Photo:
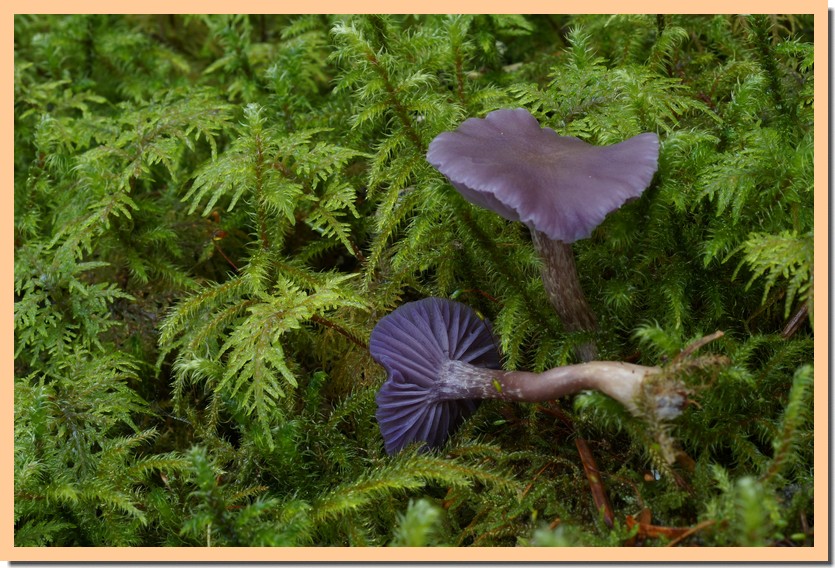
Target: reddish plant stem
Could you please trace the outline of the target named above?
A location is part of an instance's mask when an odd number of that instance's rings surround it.
[[[459,101],[462,105],[466,104],[464,89],[464,80],[462,56],[461,55],[460,46],[456,46],[455,51],[455,63],[456,85],[456,91]]]
[[[313,314],[310,319],[314,322],[329,328],[335,331],[346,338],[350,341],[364,350],[368,350],[368,345],[357,338],[354,335],[337,324],[317,314]]]
[[[239,268],[235,265],[231,259],[227,256],[219,245],[216,240],[213,239],[213,244],[215,248],[235,271],[236,273],[240,272]]]
[[[263,204],[264,163],[263,146],[260,134],[256,138],[255,176],[256,178],[255,183],[257,216],[259,236],[261,241],[261,245],[263,249],[268,249],[270,245],[267,229],[266,213]]]
[[[724,336],[724,332],[718,329],[716,332],[702,337],[688,345],[678,354],[673,358],[672,363],[676,364],[688,358],[697,350],[709,343]]]
[[[595,459],[588,445],[584,439],[578,437],[575,441],[576,446],[582,462],[585,474],[590,486],[592,497],[597,511],[603,510],[604,520],[608,527],[612,528],[614,521],[614,512],[599,475],[599,470]]]
[[[385,88],[388,94],[389,100],[395,113],[403,126],[408,137],[424,155],[426,150],[406,110],[397,95],[397,90],[393,85],[387,71],[373,52],[369,50],[366,56],[382,80]]]
[[[713,525],[717,522],[713,519],[709,519],[698,524],[688,529],[683,532],[678,536],[669,542],[666,546],[668,547],[672,547],[676,546],[685,539],[689,537],[703,529]]]
[[[789,338],[797,331],[808,316],[808,304],[804,303],[794,314],[790,319],[782,331],[781,336],[785,339]]]

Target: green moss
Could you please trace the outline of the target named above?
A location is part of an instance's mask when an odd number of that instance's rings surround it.
[[[654,525],[701,528],[682,545],[804,545],[814,541],[811,401],[813,392],[813,32],[810,16],[220,16],[17,16],[15,20],[15,544],[22,546],[274,546],[278,545],[619,546],[645,537],[626,522],[648,508]],[[430,140],[469,117],[520,105],[557,132],[605,145],[651,130],[662,139],[658,174],[641,198],[618,211],[574,248],[583,286],[598,317],[601,358],[657,365],[667,363],[695,340],[721,329],[725,336],[701,348],[700,365],[679,368],[693,404],[671,424],[645,424],[601,394],[540,405],[485,402],[440,453],[386,456],[374,418],[374,395],[385,373],[367,354],[367,337],[378,319],[402,302],[434,295],[463,300],[493,321],[507,368],[543,369],[570,362],[578,337],[564,333],[545,296],[527,229],[467,203],[424,158]],[[592,449],[616,517],[610,529],[596,510],[574,441],[579,435]]]

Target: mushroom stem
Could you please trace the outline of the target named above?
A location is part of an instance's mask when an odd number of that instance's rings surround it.
[[[541,232],[531,228],[532,239],[535,249],[544,262],[541,273],[544,287],[551,304],[562,321],[566,330],[570,332],[590,332],[596,329],[596,318],[585,298],[578,276],[571,244],[550,238]],[[584,362],[593,361],[597,356],[597,348],[593,340],[576,346],[575,351],[579,359]]]
[[[635,416],[654,424],[677,417],[687,402],[686,391],[677,380],[670,380],[665,369],[618,362],[596,361],[554,368],[541,373],[500,370],[500,357],[490,323],[464,304],[440,298],[426,298],[402,305],[379,321],[370,335],[369,349],[375,360],[385,367],[388,376],[376,396],[377,410],[376,415],[388,454],[397,453],[412,442],[421,442],[429,448],[440,447],[452,432],[475,410],[479,399],[500,399],[510,401],[537,402],[554,399],[588,389],[597,390],[616,400]]]
[[[520,371],[508,371],[477,367],[460,361],[450,360],[444,364],[440,372],[436,391],[439,400],[482,399],[497,399],[526,402],[541,402],[558,398],[585,390],[597,390],[613,398],[634,414],[638,414],[636,402],[645,378],[661,371],[658,367],[650,367],[620,362],[594,361],[573,365],[558,367],[539,373]]]

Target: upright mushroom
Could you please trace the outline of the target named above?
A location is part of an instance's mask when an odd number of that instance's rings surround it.
[[[387,378],[376,396],[378,409],[376,414],[387,452],[393,455],[412,442],[422,442],[429,447],[438,447],[475,410],[477,401],[484,399],[537,402],[554,399],[588,389],[598,390],[620,402],[633,414],[641,415],[639,401],[645,379],[659,373],[659,368],[616,362],[597,361],[555,368],[538,374],[522,371],[504,371],[499,368],[499,354],[489,321],[481,318],[470,308],[461,303],[439,298],[428,298],[404,304],[380,320],[371,333],[369,346],[372,356],[387,370]],[[657,408],[653,409],[657,416],[666,419],[676,416],[685,401],[684,396],[674,390],[656,398]]]
[[[551,303],[568,331],[593,331],[596,327],[596,319],[586,300],[579,282],[571,245],[576,240],[589,237],[593,230],[606,216],[629,200],[639,197],[650,182],[657,168],[659,142],[656,133],[644,133],[614,145],[597,147],[574,137],[559,136],[550,128],[542,128],[534,117],[524,108],[491,111],[484,119],[472,118],[466,120],[454,131],[441,133],[429,145],[427,160],[451,181],[453,186],[470,202],[491,210],[509,220],[523,222],[530,228],[533,242],[543,262],[542,276],[545,289]],[[596,347],[592,342],[577,347],[579,359],[589,361],[596,358]]]

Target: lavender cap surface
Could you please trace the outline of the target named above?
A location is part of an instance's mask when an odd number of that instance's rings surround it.
[[[440,400],[436,383],[442,365],[451,360],[462,361],[476,366],[497,369],[500,365],[499,353],[489,322],[480,318],[472,309],[461,303],[439,298],[427,298],[414,302],[404,304],[380,320],[371,333],[369,346],[372,357],[386,369],[388,376],[376,397],[378,409],[376,415],[388,454],[395,454],[412,442],[424,442],[429,448],[441,446],[447,438],[477,406],[477,400]]]
[[[657,168],[659,143],[656,133],[644,133],[610,146],[593,146],[575,137],[560,136],[550,128],[543,128],[525,108],[495,110],[482,119],[468,118],[454,131],[441,133],[429,145],[427,160],[451,181],[454,187],[470,202],[493,211],[507,219],[522,222],[552,239],[570,243],[588,236],[605,217],[628,200],[639,197],[651,181]]]

